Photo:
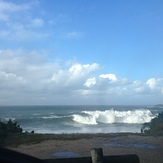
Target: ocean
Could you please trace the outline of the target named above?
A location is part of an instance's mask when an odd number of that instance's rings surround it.
[[[68,106],[64,105],[62,106],[0,106],[0,118],[2,122],[6,122],[10,119],[17,122],[22,127],[24,132],[26,131],[31,132],[32,130],[36,133],[55,133],[53,134],[68,133],[119,133],[124,132],[137,133],[141,132],[142,123],[149,122],[161,112],[163,111],[163,107],[155,106],[124,106],[126,105],[118,106],[96,106],[92,105],[86,106],[87,105],[79,106]]]

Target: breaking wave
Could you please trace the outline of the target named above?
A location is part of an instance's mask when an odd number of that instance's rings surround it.
[[[148,122],[149,122],[157,115],[153,115],[150,110],[146,109],[131,110],[125,111],[117,111],[113,109],[110,110],[100,111],[99,110],[95,111],[82,111],[82,113],[80,114],[76,114],[72,115],[73,117],[73,121],[78,122],[76,123],[91,125],[96,125],[100,123],[111,124],[116,123],[120,123],[137,124],[142,124]]]

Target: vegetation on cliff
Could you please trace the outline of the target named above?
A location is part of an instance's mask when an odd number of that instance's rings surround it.
[[[18,122],[12,122],[11,119],[6,123],[0,121],[0,134],[1,138],[3,136],[5,136],[11,133],[22,133],[23,129],[20,127],[21,126],[16,123]]]
[[[162,136],[163,132],[163,112],[162,112],[158,114],[155,118],[151,120],[152,121],[148,123],[144,123],[142,129],[141,127],[141,131],[142,133],[157,134],[161,134]]]

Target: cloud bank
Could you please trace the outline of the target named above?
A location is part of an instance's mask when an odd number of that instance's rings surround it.
[[[84,64],[72,61],[71,62],[57,61],[49,62],[45,54],[41,54],[35,51],[26,51],[21,49],[13,50],[6,49],[0,51],[0,105],[7,105],[38,104],[84,104],[150,104],[159,102],[163,96],[163,78],[151,78],[146,81],[137,80],[133,81],[124,77],[118,76],[114,74],[108,70],[108,73],[101,73],[102,66],[97,63],[84,63]]]

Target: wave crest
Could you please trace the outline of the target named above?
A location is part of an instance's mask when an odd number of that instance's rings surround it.
[[[78,123],[92,125],[96,125],[100,123],[110,124],[115,123],[119,123],[138,124],[142,124],[148,122],[149,122],[155,117],[151,112],[150,110],[144,109],[133,110],[123,111],[119,111],[112,109],[111,110],[99,111],[100,110],[94,111],[82,111],[82,114],[74,114],[73,117],[73,121],[77,122]]]

